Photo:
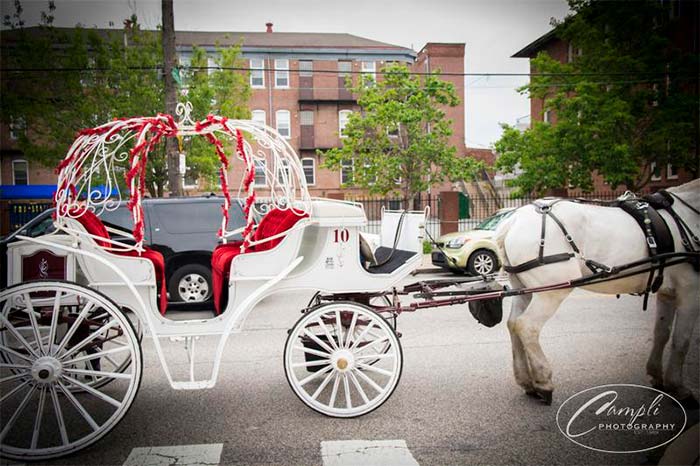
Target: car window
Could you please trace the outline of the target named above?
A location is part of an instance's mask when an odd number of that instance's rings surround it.
[[[220,227],[222,216],[221,206],[223,201],[218,202],[203,202],[191,203],[181,202],[165,203],[152,203],[152,209],[157,216],[158,226],[165,229],[168,233],[175,234],[208,233],[214,234]],[[236,229],[245,225],[241,208],[237,203],[233,202],[230,209],[229,229]]]
[[[105,210],[100,214],[100,218],[106,225],[129,232],[133,231],[133,221],[132,216],[126,205],[120,205],[116,210]]]
[[[53,232],[55,230],[53,221],[52,216],[49,215],[41,221],[26,228],[26,232],[21,230],[20,234],[33,238],[39,236]]]
[[[503,213],[495,215],[486,219],[475,228],[478,230],[495,230],[498,225],[502,220],[510,215],[514,211],[508,211]]]

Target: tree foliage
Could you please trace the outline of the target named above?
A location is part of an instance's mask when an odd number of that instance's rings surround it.
[[[160,32],[142,30],[135,16],[125,21],[123,30],[97,30],[78,27],[67,29],[52,27],[50,14],[43,14],[44,21],[38,28],[23,28],[21,2],[16,2],[14,15],[4,17],[4,23],[11,29],[3,31],[2,68],[17,70],[6,73],[1,82],[0,118],[17,128],[24,127],[26,131],[18,131],[17,145],[27,159],[38,161],[51,168],[64,157],[78,130],[98,125],[117,117],[126,117],[155,115],[164,111],[163,55]],[[245,76],[229,70],[199,71],[183,93],[182,100],[193,98],[196,117],[203,117],[210,113],[217,113],[236,118],[247,117],[247,103],[250,93]],[[218,165],[218,158],[208,143],[193,143],[188,149],[187,165],[196,176],[212,181]],[[149,158],[150,169],[147,175],[147,186],[152,196],[162,196],[168,179],[164,145],[160,144]],[[223,67],[233,67],[240,58],[240,48],[219,48],[216,62]],[[197,66],[207,66],[207,57],[202,49],[196,49]]]
[[[494,146],[499,154],[498,167],[503,171],[520,173],[514,182],[521,193],[538,192],[572,185],[589,191],[593,188],[592,174],[597,171],[613,187],[623,185],[635,191],[649,182],[651,162],[663,167],[668,163],[691,170],[697,170],[696,150],[698,142],[694,124],[698,119],[697,92],[697,57],[678,48],[671,39],[677,20],[670,19],[665,4],[649,0],[630,2],[597,2],[585,0],[570,0],[572,15],[556,25],[555,35],[571,44],[571,62],[562,63],[541,51],[531,62],[533,71],[542,74],[532,76],[531,82],[519,90],[534,99],[544,99],[544,109],[555,115],[555,124],[534,121],[531,128],[521,133],[513,127],[504,124],[504,133]]]
[[[343,132],[342,147],[332,149],[324,153],[326,167],[338,170],[345,164],[353,163],[354,171],[349,185],[356,185],[368,189],[370,193],[384,195],[391,192],[400,191],[405,199],[414,199],[418,193],[445,180],[459,180],[471,177],[478,166],[474,159],[456,156],[456,149],[448,145],[448,138],[452,133],[450,120],[446,118],[443,107],[454,107],[460,103],[452,83],[440,79],[439,71],[423,77],[412,75],[404,64],[394,64],[383,68],[383,79],[375,83],[371,77],[362,75],[354,87],[349,84],[350,89],[357,97],[361,110],[351,114]]]

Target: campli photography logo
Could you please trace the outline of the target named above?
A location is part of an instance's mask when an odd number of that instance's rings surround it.
[[[556,418],[559,429],[566,438],[583,447],[604,453],[633,453],[646,451],[668,444],[681,434],[687,422],[685,410],[677,400],[664,392],[648,387],[629,384],[614,384],[594,387],[579,392],[567,399],[559,408]]]

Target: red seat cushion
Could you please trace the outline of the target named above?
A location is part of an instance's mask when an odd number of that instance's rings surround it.
[[[165,274],[165,263],[164,258],[161,253],[146,247],[140,255],[137,251],[132,250],[126,251],[120,251],[108,250],[110,253],[123,256],[136,257],[141,257],[150,260],[154,266],[157,284],[160,291],[159,304],[160,312],[164,315],[166,311],[168,302]],[[70,211],[70,216],[78,220],[88,233],[94,236],[93,238],[98,245],[104,248],[111,248],[113,245],[104,239],[110,239],[110,235],[102,221],[90,210],[83,208],[73,207]]]
[[[226,306],[228,295],[228,281],[231,264],[233,260],[240,252],[241,241],[219,245],[212,254],[212,282],[215,310],[219,315]],[[299,215],[290,210],[273,209],[262,218],[253,236],[253,241],[259,241],[284,232],[292,228],[300,219],[309,217],[306,213]],[[247,248],[245,252],[260,252],[274,248],[281,242],[284,236]]]
[[[284,232],[293,227],[297,222],[303,218],[307,218],[309,214],[305,213],[300,215],[289,209],[285,210],[279,209],[271,209],[261,220],[259,225],[255,231],[253,241],[260,241]],[[257,245],[255,251],[263,251],[271,249],[277,246],[284,238],[284,235],[280,237]]]

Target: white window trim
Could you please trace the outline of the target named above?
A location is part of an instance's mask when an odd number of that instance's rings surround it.
[[[343,179],[343,163],[345,162],[341,162],[341,167],[339,175],[341,185],[346,184],[346,183]],[[352,159],[350,165],[351,172],[354,174],[355,169],[354,164],[354,159]]]
[[[370,75],[376,82],[376,62],[374,61],[362,61],[361,64],[361,70],[363,74],[365,74]],[[366,67],[366,64],[370,64],[373,66],[369,67]]]
[[[275,114],[275,127],[278,132],[279,132],[280,115],[282,114],[286,114],[288,118],[287,117],[288,129],[288,135],[282,135],[283,138],[287,139],[291,139],[292,134],[291,127],[291,112],[287,110],[277,110]]]
[[[313,77],[313,68],[314,70],[313,60],[300,60],[298,65],[299,71],[299,76],[302,77]],[[311,68],[310,70],[302,69],[301,63],[309,63],[311,64]]]
[[[656,162],[651,162],[650,167],[651,176],[650,179],[652,181],[662,181],[661,172],[659,172],[659,176],[655,176],[654,173],[656,172],[657,166]]]
[[[275,73],[275,78],[274,87],[278,89],[289,89],[290,84],[289,59],[274,59]],[[277,81],[282,75],[286,75],[286,79],[287,83],[286,85],[278,85]],[[286,62],[285,66],[278,66],[278,62]]]
[[[259,160],[253,160],[254,168],[253,186],[267,186],[267,179],[268,181],[267,172],[267,161],[260,159]],[[264,183],[259,183],[256,181],[258,164],[262,167],[264,178]]]
[[[213,73],[219,69],[219,68],[216,62],[216,58],[215,57],[207,56],[207,73],[208,75],[212,75]]]
[[[549,110],[544,110],[543,115],[543,122],[550,124],[551,124],[551,111]]]
[[[347,136],[343,134],[343,131],[349,120],[349,116],[354,112],[351,110],[345,109],[338,111],[338,133],[340,138],[346,138]],[[347,115],[346,119],[345,120],[345,126],[342,125],[342,120],[341,115]]]
[[[26,174],[26,184],[29,185],[29,165],[27,160],[23,159],[17,159],[12,161],[12,171],[13,185],[16,185],[15,168],[15,164],[20,163],[24,163],[26,168],[25,170]]]
[[[266,114],[265,110],[260,109],[256,109],[251,111],[251,119],[254,121],[259,121],[264,124],[267,124]],[[262,120],[257,120],[253,117],[257,113],[258,115],[262,114]]]
[[[251,88],[256,89],[260,89],[265,88],[265,74],[264,70],[265,66],[265,58],[252,58],[249,60],[250,78],[250,84]],[[262,85],[253,85],[253,71],[258,69],[261,73],[262,79]],[[253,66],[253,60],[260,60],[261,64],[259,67]]]
[[[316,168],[315,159],[310,157],[305,157],[301,159],[302,165],[302,170],[304,174],[305,180],[306,178],[306,173],[304,163],[304,161],[311,161],[312,175],[312,180],[310,183],[307,179],[306,182],[309,187],[310,186],[315,186],[316,182]]]
[[[667,168],[666,176],[667,180],[675,180],[679,177],[677,168],[675,171],[675,174],[673,174],[673,165],[670,163],[668,163],[666,168]]]
[[[352,71],[353,65],[352,66],[352,61],[344,60],[339,60],[338,63],[338,76],[341,77],[346,77],[350,75]],[[341,66],[340,65],[341,63],[345,63],[349,64],[349,68],[347,71],[341,70]]]

